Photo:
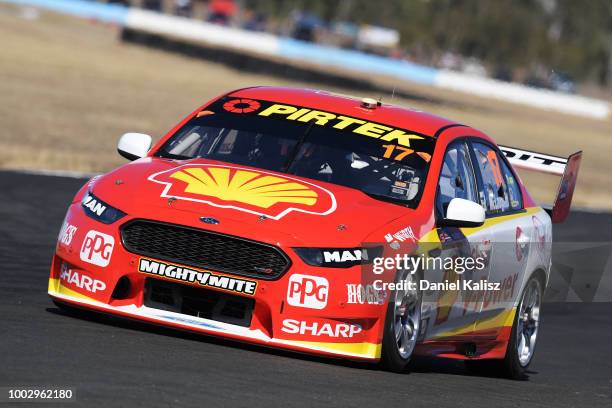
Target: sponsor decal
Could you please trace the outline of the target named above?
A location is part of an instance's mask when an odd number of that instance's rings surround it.
[[[335,263],[356,262],[360,262],[362,259],[362,249],[351,249],[349,250],[341,250],[323,251],[324,261],[326,263]]]
[[[512,302],[515,297],[515,290],[518,277],[518,273],[508,276],[501,281],[493,282],[486,280],[478,282],[468,283],[464,283],[462,288],[464,291],[462,295],[463,301],[463,316],[468,312],[475,312],[479,311],[481,307],[486,308],[493,307],[501,303]]]
[[[347,284],[347,304],[366,304],[379,305],[384,304],[386,298],[386,294],[384,290],[379,290],[374,287],[376,285],[352,284]]]
[[[261,105],[258,101],[242,98],[244,99],[237,99],[231,100],[223,104],[223,108],[227,111],[234,113],[248,113],[253,112],[259,109]]]
[[[515,241],[515,252],[517,261],[521,262],[527,254],[528,247],[527,242],[528,241],[526,236],[523,232],[521,228],[517,226],[516,228]]]
[[[208,271],[192,269],[143,258],[139,259],[139,272],[162,277],[173,280],[191,283],[196,283],[205,287],[210,287],[243,294],[254,295],[257,287],[257,282],[249,280],[220,275]]]
[[[494,289],[483,290],[479,293],[482,293],[484,297],[483,302],[483,307],[487,307],[493,305],[504,302],[511,302],[515,297],[514,295],[518,276],[518,272],[512,275],[505,278],[500,282],[496,282]]]
[[[371,264],[373,259],[376,259],[378,254],[382,254],[383,250],[383,246],[366,246],[368,247],[350,248],[294,248],[295,251],[305,263],[312,266],[332,268],[349,268],[354,266]]]
[[[66,222],[64,222],[60,231],[60,232],[58,240],[61,244],[68,246],[72,243],[73,238],[78,228],[77,227]]]
[[[417,242],[417,238],[410,226],[402,229],[394,233],[389,233],[385,235],[385,239],[388,243],[397,242],[403,242],[409,240],[413,242]]]
[[[309,322],[301,320],[289,319],[284,319],[283,321],[281,330],[286,333],[291,334],[308,335],[318,337],[322,336],[334,338],[352,338],[357,334],[362,332],[361,326],[357,324],[353,324],[337,322],[332,323],[326,322],[313,321]]]
[[[280,104],[274,104],[256,114],[260,116],[283,118],[283,119],[304,122],[311,122],[319,126],[348,131],[359,135],[377,139],[383,142],[389,142],[406,147],[410,147],[411,140],[417,140],[424,139],[424,137],[399,129],[373,122],[348,116],[313,109],[296,107],[296,106]]]
[[[99,222],[106,224],[110,224],[125,216],[126,214],[118,209],[115,208],[98,198],[93,193],[89,192],[82,198],[81,204],[85,214],[89,217]]]
[[[324,309],[327,305],[329,286],[328,280],[323,277],[295,274],[290,277],[288,286],[287,299],[287,303],[292,306],[314,309]]]
[[[98,291],[104,291],[106,288],[106,284],[102,281],[94,279],[87,275],[82,272],[80,272],[70,269],[64,262],[61,267],[60,278],[61,281],[92,293],[96,293]]]
[[[105,211],[107,207],[103,202],[94,197],[89,193],[87,193],[82,200],[82,204],[85,209],[89,211],[92,215],[96,215],[97,217],[101,217]]]
[[[568,160],[565,158],[542,154],[525,150],[503,146],[499,146],[500,149],[509,160],[512,163],[523,163],[529,166],[533,166],[537,169],[544,169],[548,168],[552,171],[559,172],[557,173],[562,175]]]
[[[106,267],[110,262],[115,242],[113,237],[95,230],[90,230],[86,235],[81,247],[80,254],[80,260],[102,267]]]
[[[437,230],[439,239],[442,244],[457,243],[467,243],[467,238],[459,228],[455,227],[439,227]],[[409,232],[412,233],[412,231]]]
[[[203,165],[187,165],[174,169],[154,174],[149,177],[150,181],[165,185],[160,197],[204,203],[217,207],[235,209],[278,220],[292,211],[318,215],[326,215],[332,213],[336,208],[335,198],[331,192],[314,184],[285,176],[281,176],[263,171],[247,169],[239,167],[201,164]]]
[[[538,217],[532,215],[532,221],[533,223],[535,236],[537,244],[538,251],[543,251],[545,246],[546,238],[546,232],[545,227]]]

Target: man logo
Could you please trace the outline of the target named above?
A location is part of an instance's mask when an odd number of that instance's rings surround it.
[[[362,251],[359,249],[355,249],[351,250],[347,250],[339,251],[341,250],[329,251],[323,251],[324,259],[324,263],[335,263],[354,262],[362,260]]]
[[[222,208],[231,208],[278,220],[291,211],[296,211],[311,214],[326,215],[334,211],[336,207],[335,197],[327,190],[314,184],[287,176],[231,166],[216,166],[203,164],[201,165],[187,165],[174,169],[154,174],[149,177],[150,181],[166,185],[160,197],[166,198],[173,197],[177,199],[203,203]]]
[[[101,203],[93,197],[91,195],[87,194],[84,198],[82,204],[82,205],[94,214],[96,214],[99,218],[103,214],[106,209],[106,206]]]

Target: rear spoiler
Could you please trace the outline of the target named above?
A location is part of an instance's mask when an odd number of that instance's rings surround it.
[[[560,157],[504,146],[499,147],[513,167],[561,176],[561,179],[553,207],[545,209],[550,215],[553,223],[562,223],[568,216],[575,187],[582,156],[582,151],[575,152],[566,158]]]

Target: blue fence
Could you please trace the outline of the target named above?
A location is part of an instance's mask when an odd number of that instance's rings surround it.
[[[106,22],[121,24],[125,24],[129,10],[127,7],[121,5],[100,3],[95,1],[73,0],[2,0],[3,2],[27,6],[33,6],[51,10],[83,18],[91,18]]]
[[[333,47],[314,44],[282,37],[279,41],[279,55],[286,58],[294,59],[336,66],[340,68],[364,72],[370,74],[392,76],[429,85],[434,85],[438,70],[436,69],[403,61],[367,54],[361,52],[341,49]]]

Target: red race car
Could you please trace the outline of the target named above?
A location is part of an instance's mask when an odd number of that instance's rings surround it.
[[[521,376],[531,360],[537,338],[540,307],[551,266],[551,222],[562,222],[569,210],[581,156],[579,152],[565,158],[497,146],[490,137],[472,128],[419,111],[314,90],[256,87],[232,91],[197,109],[151,148],[151,137],[131,132],[121,137],[117,151],[132,162],[88,181],[73,199],[60,232],[50,274],[48,293],[60,307],[77,307],[268,346],[318,354],[383,362],[390,370],[405,371],[414,353],[465,359],[473,366],[491,359],[513,377]],[[534,203],[512,166],[520,166],[563,176],[556,203],[548,213]]]

